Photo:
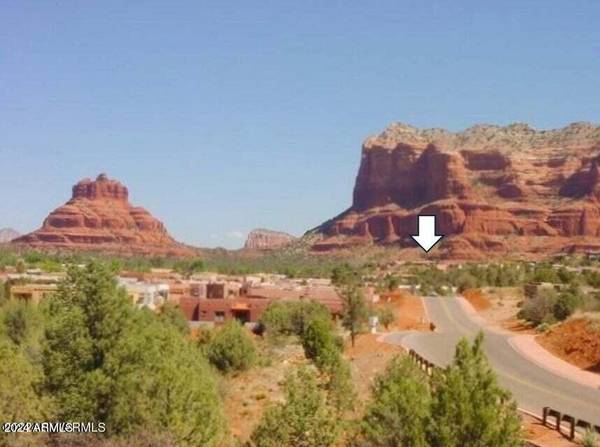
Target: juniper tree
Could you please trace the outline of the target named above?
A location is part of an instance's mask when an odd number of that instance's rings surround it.
[[[55,398],[57,405],[57,418],[63,420],[86,420],[106,423],[110,435],[127,435],[149,427],[156,432],[168,434],[178,446],[202,445],[213,446],[221,445],[225,427],[215,379],[206,360],[198,348],[185,338],[175,327],[148,311],[134,308],[131,301],[118,286],[109,267],[99,263],[93,263],[82,269],[72,267],[56,295],[49,299],[50,307],[43,344],[42,363],[45,375],[44,385],[46,392]]]
[[[358,287],[353,286],[347,287],[342,291],[343,311],[342,325],[350,332],[352,346],[355,346],[355,338],[362,330],[368,318],[368,309],[362,292]]]
[[[390,446],[423,447],[427,446],[426,429],[430,413],[430,392],[426,376],[406,357],[397,357],[392,359],[385,372],[376,378],[373,388],[373,398],[359,424],[357,445],[366,446],[377,446],[386,447]]]
[[[516,447],[522,445],[520,434],[520,422],[517,412],[516,404],[508,392],[499,386],[497,379],[486,358],[483,349],[483,334],[480,332],[472,344],[463,338],[457,345],[453,362],[440,373],[435,376],[433,385],[434,389],[431,412],[432,425],[429,436],[431,445],[435,447]]]
[[[286,446],[325,447],[334,445],[340,434],[340,426],[335,411],[327,404],[325,394],[320,388],[314,373],[309,368],[303,367],[287,376],[284,387],[286,399],[284,403],[279,404],[267,409],[251,436],[251,443],[257,447],[279,447]]]

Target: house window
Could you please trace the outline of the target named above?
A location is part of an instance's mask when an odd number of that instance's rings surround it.
[[[221,311],[216,311],[215,314],[215,322],[219,323],[224,322],[225,318],[225,312]]]

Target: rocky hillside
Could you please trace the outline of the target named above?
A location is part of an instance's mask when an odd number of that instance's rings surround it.
[[[11,228],[4,228],[0,229],[0,243],[6,243],[20,236],[20,233],[15,230]]]
[[[415,244],[408,236],[416,233],[417,217],[420,213],[437,215],[437,233],[448,236],[430,252],[430,256],[460,258],[483,258],[491,255],[543,255],[563,252],[600,250],[600,127],[585,123],[575,123],[558,130],[538,131],[525,124],[514,124],[504,127],[489,125],[477,125],[462,132],[455,133],[440,129],[421,130],[404,124],[394,123],[378,136],[368,138],[363,145],[361,162],[354,189],[352,207],[311,232],[323,236],[312,248],[321,251],[372,243],[414,248]]]
[[[162,223],[141,207],[135,207],[130,204],[128,189],[118,181],[109,179],[105,174],[100,174],[95,180],[85,179],[73,186],[71,199],[64,205],[51,212],[38,230],[13,240],[13,244],[24,245],[36,248],[103,251],[126,254],[179,255],[191,254],[191,250],[176,241],[170,236]]]
[[[281,248],[292,243],[297,239],[296,237],[286,233],[264,229],[254,229],[249,233],[243,249],[252,250],[269,250]]]

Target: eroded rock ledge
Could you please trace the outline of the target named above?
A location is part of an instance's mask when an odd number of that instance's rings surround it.
[[[433,214],[437,216],[438,232],[447,236],[436,252],[437,256],[459,258],[487,257],[490,253],[518,255],[523,254],[544,255],[564,252],[600,250],[600,126],[584,123],[575,123],[559,130],[537,131],[525,124],[514,124],[504,127],[489,125],[477,125],[462,132],[455,133],[440,129],[422,130],[396,122],[379,135],[368,138],[363,145],[361,162],[354,189],[352,207],[312,231],[323,236],[312,248],[323,251],[369,243],[415,247],[407,236],[416,232],[417,214]]]

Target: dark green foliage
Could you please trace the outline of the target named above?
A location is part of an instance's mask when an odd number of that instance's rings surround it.
[[[253,341],[247,330],[236,320],[230,320],[216,333],[208,345],[206,351],[207,357],[212,364],[222,372],[241,371],[249,369],[256,362],[256,349]]]
[[[455,283],[458,291],[460,294],[466,290],[471,289],[478,287],[479,282],[477,278],[470,273],[467,272],[460,274],[457,278]]]
[[[556,292],[552,289],[544,289],[539,292],[537,297],[528,299],[526,300],[518,314],[518,317],[526,320],[537,326],[538,325],[545,321],[547,322],[549,316],[553,316],[553,311],[557,298]]]
[[[15,344],[20,345],[25,339],[28,333],[31,329],[26,307],[27,303],[20,302],[9,302],[2,307],[1,318],[2,328],[4,332]]]
[[[347,287],[342,291],[343,311],[342,325],[350,332],[352,346],[355,346],[355,338],[363,329],[368,317],[368,309],[361,289],[357,287]]]
[[[334,445],[340,434],[340,426],[335,411],[327,403],[325,392],[320,389],[314,373],[309,368],[301,368],[288,376],[285,383],[285,390],[286,398],[285,403],[275,405],[267,410],[252,434],[251,441],[256,447],[279,447],[288,446],[325,447]]]
[[[377,378],[373,387],[373,399],[367,408],[364,416],[359,425],[358,446],[402,446],[423,447],[427,446],[426,431],[430,415],[430,391],[425,376],[408,357],[397,357],[390,362],[385,372]]]
[[[290,248],[267,253],[260,256],[246,256],[242,253],[235,252],[219,249],[202,251],[202,257],[190,260],[164,257],[149,257],[139,256],[118,257],[100,253],[44,253],[32,250],[18,251],[14,249],[2,247],[0,251],[0,270],[7,266],[15,266],[21,257],[29,267],[41,268],[49,271],[64,270],[64,265],[81,265],[96,261],[100,261],[111,265],[113,271],[124,270],[146,272],[153,268],[172,268],[187,276],[200,271],[212,271],[223,274],[243,275],[260,272],[285,274],[291,277],[330,277],[334,269],[342,263],[338,260],[330,257],[314,256],[307,254],[301,249],[297,250]],[[366,267],[353,260],[352,269],[360,265],[361,270],[365,271]]]
[[[187,278],[189,278],[194,274],[205,270],[205,265],[204,260],[200,258],[189,260],[180,260],[176,262],[173,266],[174,270],[183,275]]]
[[[158,314],[160,319],[166,323],[171,325],[177,329],[182,335],[188,335],[190,331],[188,322],[185,316],[179,307],[167,301],[161,308]]]
[[[340,347],[332,330],[331,321],[317,318],[309,322],[307,327],[301,337],[302,343],[306,357],[312,360],[320,370],[331,366],[338,361],[340,354]]]
[[[174,441],[174,445],[191,446],[203,445],[217,447],[223,445],[223,439],[227,431],[216,380],[207,361],[194,344],[187,340],[174,328],[161,322],[151,312],[138,312],[135,325],[136,332],[123,339],[107,359],[106,370],[108,377],[114,380],[111,411],[108,415],[107,422],[113,432],[127,434],[148,430],[169,436]]]
[[[291,335],[302,336],[303,333],[309,322],[315,319],[331,320],[331,315],[328,309],[322,304],[312,301],[290,301],[286,302],[278,301],[271,303],[262,315],[259,322],[264,326],[267,336],[276,338],[280,336],[287,336]]]
[[[576,309],[581,303],[581,299],[575,292],[568,291],[560,294],[558,298],[554,304],[552,311],[555,318],[560,321],[564,320],[573,314]]]
[[[376,314],[378,317],[380,325],[381,324],[385,327],[386,331],[388,329],[390,324],[392,324],[395,320],[395,313],[393,308],[389,305],[385,305],[378,308]]]
[[[347,263],[343,263],[332,270],[331,276],[332,284],[333,284],[339,287],[346,287],[357,286],[360,284],[362,277],[361,271],[353,267]]]
[[[53,416],[52,400],[40,394],[39,390],[42,379],[42,372],[38,365],[32,362],[26,352],[5,338],[0,337],[0,421],[4,422],[13,421],[25,421],[48,420]],[[2,439],[6,435],[0,431],[0,444],[3,445]]]
[[[557,295],[553,289],[546,288],[540,290],[537,297],[526,300],[518,314],[519,318],[522,318],[537,326],[543,323],[551,324],[555,322],[564,320],[570,316],[577,308],[582,306],[584,302],[584,298],[577,288],[572,288]]]
[[[45,389],[57,402],[57,419],[107,422],[111,435],[130,434],[144,428],[167,434],[179,445],[220,445],[224,431],[224,423],[215,381],[207,362],[197,348],[189,341],[185,339],[173,324],[162,321],[150,312],[135,309],[122,289],[118,288],[108,265],[93,263],[83,269],[71,268],[57,295],[50,299],[50,310],[45,336],[42,364],[45,375]]]
[[[392,291],[397,289],[400,284],[400,280],[398,277],[391,274],[387,274],[384,278],[383,283],[384,288],[389,291]]]
[[[327,380],[325,387],[328,393],[327,399],[329,404],[342,416],[345,412],[354,408],[356,394],[354,390],[349,363],[340,356],[339,354],[332,363],[327,365],[324,370]]]
[[[472,344],[462,339],[457,346],[454,360],[443,372],[436,375],[433,386],[434,390],[431,411],[431,419],[430,444],[437,447],[502,447],[521,446],[520,423],[515,403],[508,392],[500,387],[483,351],[483,334],[480,333]]]

